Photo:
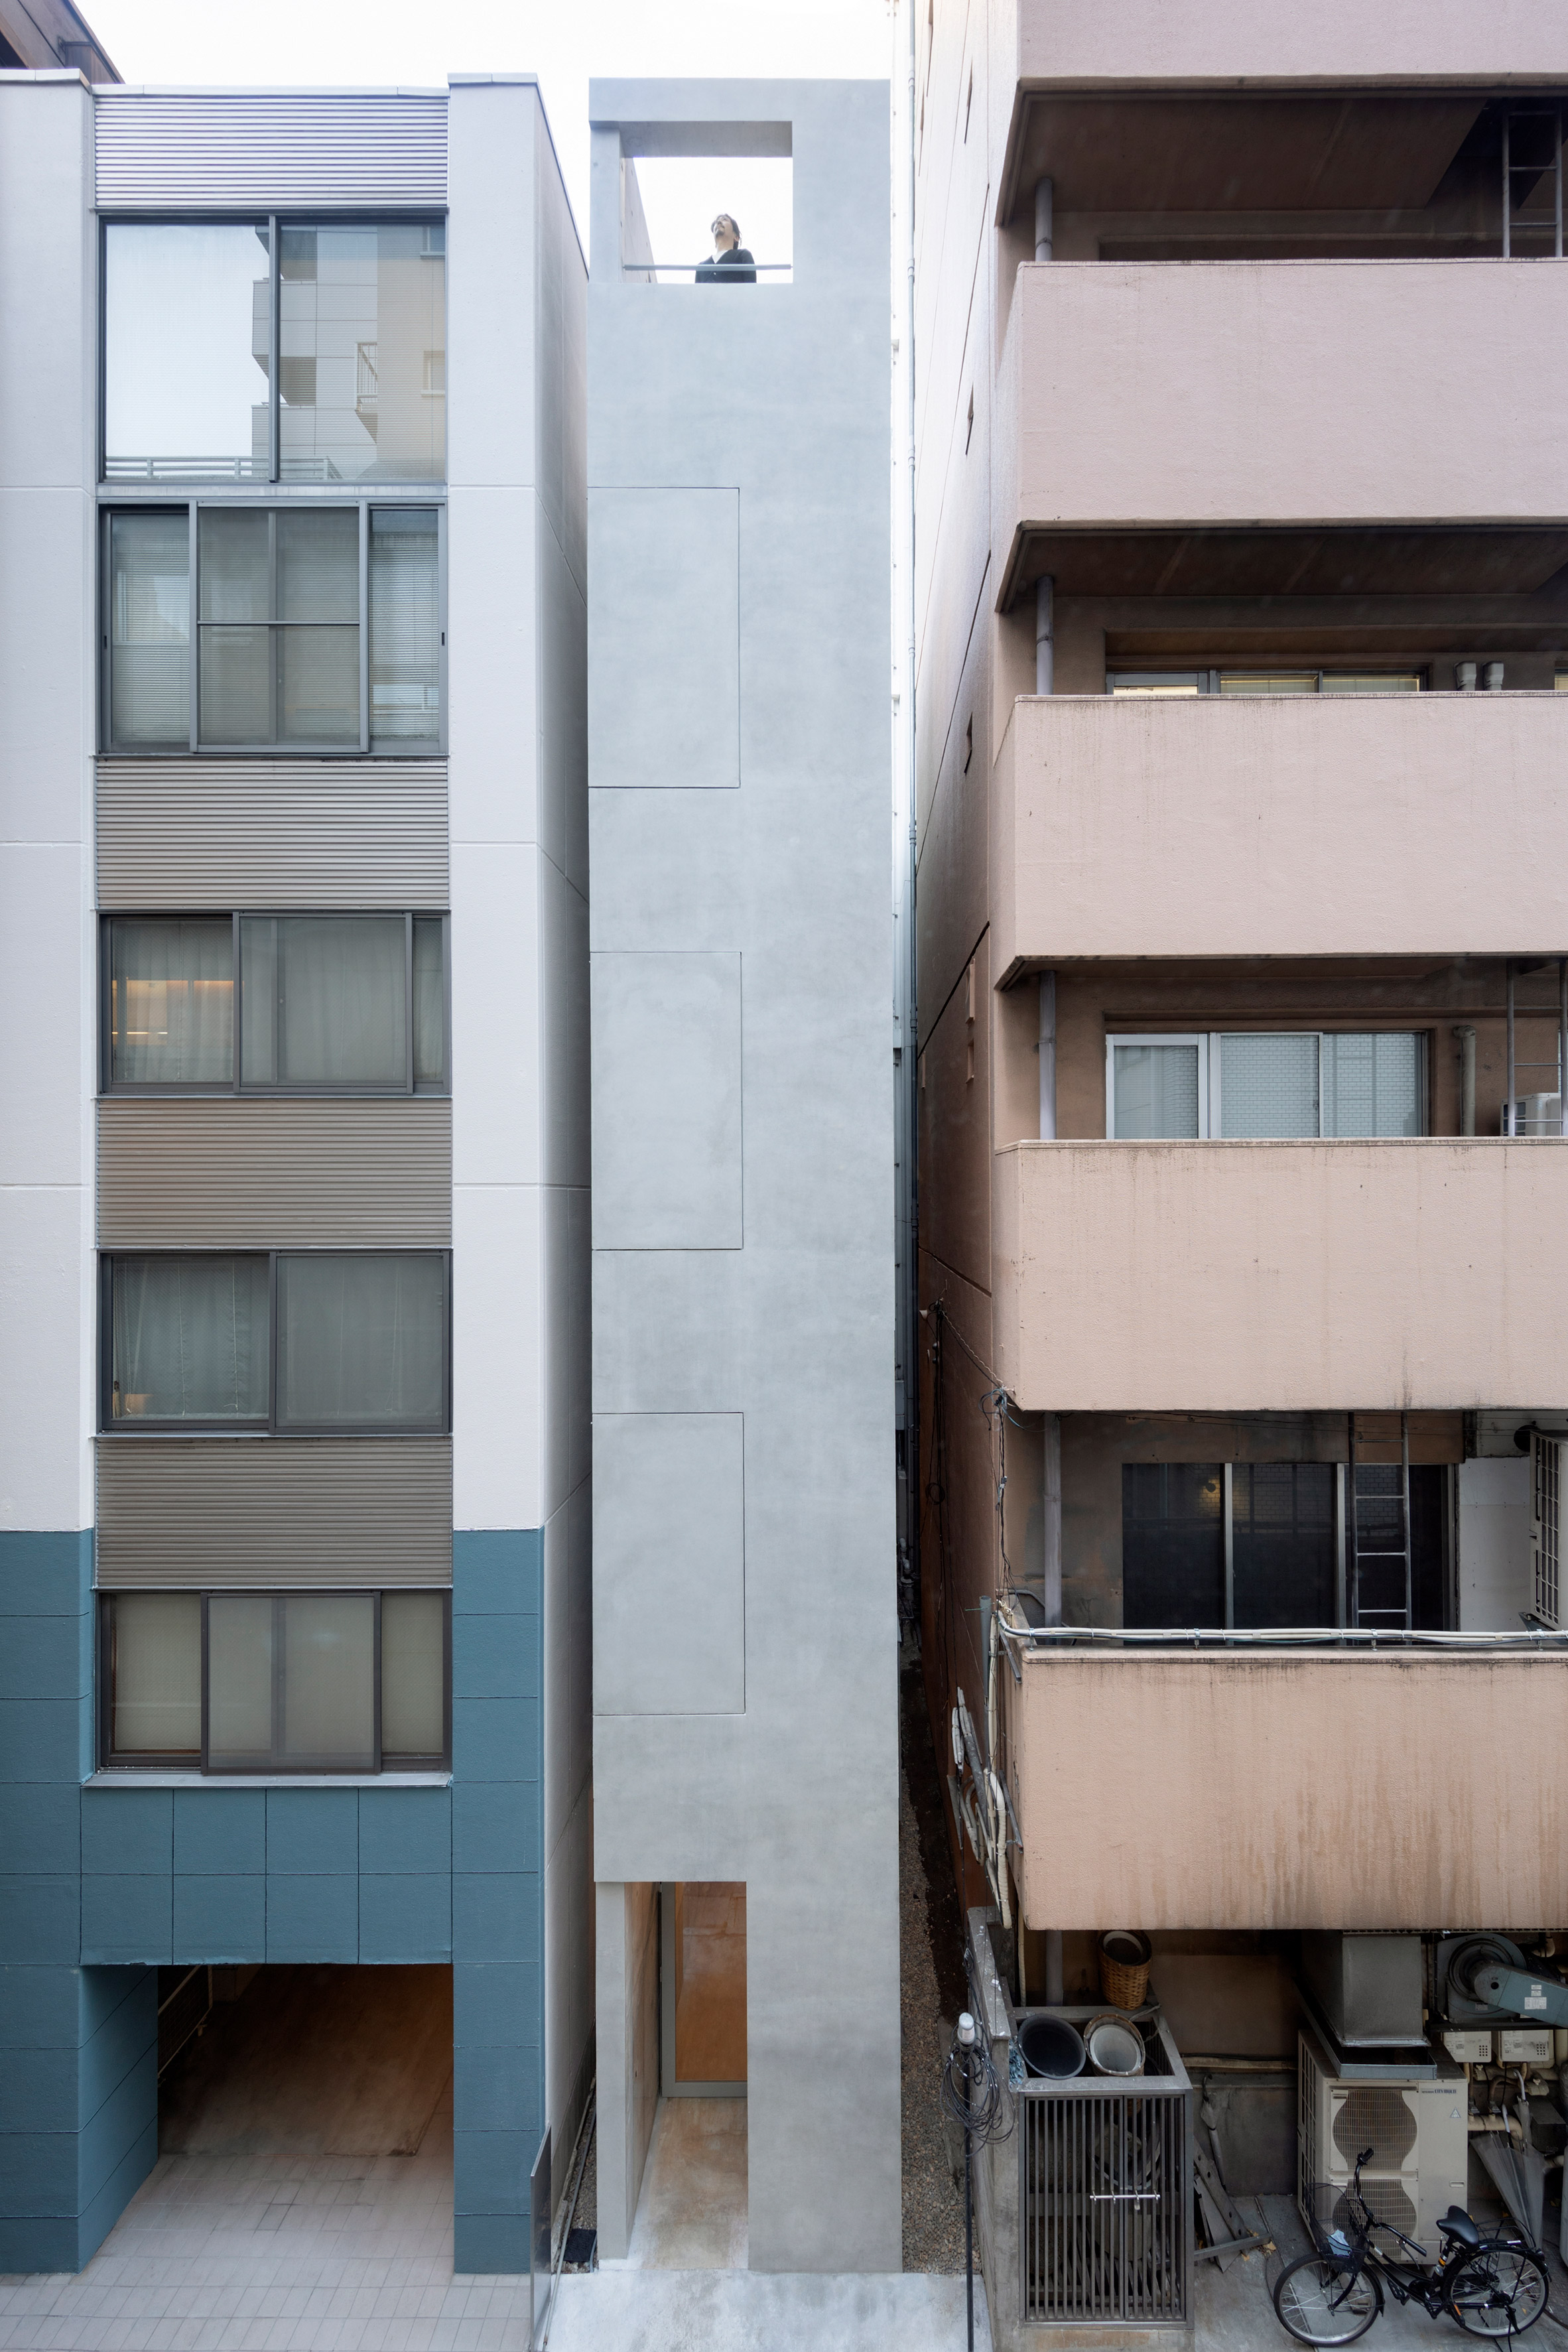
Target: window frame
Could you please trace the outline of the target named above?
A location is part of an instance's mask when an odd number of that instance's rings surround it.
[[[97,1767],[116,1772],[193,1772],[221,1779],[363,1779],[391,1772],[447,1773],[452,1768],[452,1588],[422,1584],[387,1587],[144,1587],[97,1589],[95,1634]],[[374,1609],[374,1764],[342,1768],[270,1762],[254,1767],[210,1764],[209,1721],[208,1604],[214,1599],[263,1599],[274,1603],[273,1721],[276,1726],[281,1647],[276,1639],[277,1605],[291,1599],[372,1599]],[[112,1628],[114,1601],[148,1593],[193,1592],[200,1601],[200,1747],[194,1754],[188,1750],[122,1755],[114,1750]],[[389,1765],[382,1743],[382,1602],[388,1593],[437,1593],[444,1604],[442,1664],[444,1748],[439,1757],[395,1754]]]
[[[1425,1139],[1430,1137],[1432,1029],[1426,1025],[1394,1029],[1266,1027],[1255,1024],[1242,1029],[1152,1033],[1106,1031],[1105,1139],[1124,1142],[1156,1140],[1235,1141],[1249,1139],[1226,1138],[1220,1131],[1223,1116],[1221,1042],[1224,1038],[1239,1036],[1313,1037],[1318,1041],[1318,1132],[1316,1138],[1251,1139],[1256,1140],[1378,1142]],[[1420,1129],[1418,1137],[1334,1137],[1324,1133],[1323,1040],[1333,1035],[1408,1035],[1417,1039],[1417,1087]],[[1115,1126],[1115,1052],[1120,1045],[1196,1045],[1198,1049],[1198,1136],[1194,1139],[1152,1139],[1117,1136]]]
[[[100,1098],[221,1098],[243,1094],[251,1099],[363,1099],[451,1098],[450,911],[440,908],[243,908],[226,909],[102,909],[100,918]],[[247,920],[384,920],[400,917],[405,925],[405,1084],[380,1082],[247,1082],[243,1070],[241,925]],[[117,1079],[113,1072],[112,929],[116,923],[226,919],[231,922],[233,1010],[231,1079],[174,1083]],[[414,925],[423,919],[441,924],[442,971],[442,1074],[439,1083],[420,1083],[416,1077],[414,1020]]]
[[[1415,678],[1417,694],[1430,691],[1430,666],[1423,665],[1399,669],[1324,667],[1308,664],[1296,668],[1285,661],[1268,669],[1238,669],[1211,664],[1201,668],[1166,671],[1106,667],[1104,691],[1108,698],[1163,698],[1180,699],[1223,695],[1222,679],[1238,680],[1248,677],[1313,677],[1316,685],[1296,699],[1324,696],[1324,678]],[[1239,698],[1248,691],[1244,685],[1233,685],[1227,698]],[[1263,698],[1291,698],[1274,695]]]
[[[448,208],[425,205],[408,212],[361,207],[339,212],[329,208],[247,209],[236,213],[159,210],[142,214],[108,213],[100,216],[98,247],[97,478],[100,492],[113,495],[134,487],[134,478],[112,478],[108,474],[107,431],[107,262],[109,232],[117,227],[267,227],[269,295],[268,429],[268,478],[249,485],[261,498],[317,488],[315,485],[283,482],[280,478],[281,370],[279,365],[281,274],[279,266],[283,229],[407,226],[430,230],[439,225],[442,232],[444,349],[449,353]],[[449,473],[449,451],[446,449],[441,477],[385,485],[389,489],[425,491],[424,503],[431,503],[437,491],[444,499]],[[193,493],[204,486],[198,478],[188,478],[184,487]],[[205,487],[224,488],[225,478],[215,475]],[[447,398],[446,387],[438,394],[424,396]],[[237,478],[227,488],[244,487]]]
[[[99,1253],[99,1437],[134,1443],[145,1438],[253,1435],[285,1439],[330,1437],[352,1442],[392,1437],[449,1438],[453,1421],[452,1358],[452,1252],[450,1248],[396,1249],[379,1245],[357,1248],[331,1245],[281,1249],[215,1249],[109,1250]],[[279,1422],[278,1409],[279,1348],[278,1343],[279,1263],[281,1258],[365,1256],[437,1259],[443,1264],[441,1391],[443,1405],[440,1425],[390,1423],[363,1427]],[[209,1256],[266,1258],[268,1265],[268,1381],[266,1416],[207,1420],[113,1417],[115,1267],[122,1261]]]
[[[100,756],[117,759],[322,759],[414,761],[445,759],[448,756],[447,537],[445,482],[428,485],[389,485],[356,495],[323,491],[316,486],[258,485],[247,497],[240,486],[215,484],[205,496],[194,486],[181,498],[160,487],[153,495],[129,499],[114,487],[100,489],[98,515],[98,749]],[[203,510],[226,509],[268,514],[323,509],[358,512],[358,621],[331,625],[357,627],[360,719],[357,741],[295,740],[227,743],[202,739],[200,729],[199,519]],[[118,744],[112,737],[112,629],[110,547],[114,520],[134,513],[177,514],[184,509],[188,520],[188,730],[184,742]],[[370,576],[372,514],[374,509],[434,511],[437,517],[437,588],[438,730],[435,741],[372,741]],[[269,623],[251,625],[269,629],[311,625]]]

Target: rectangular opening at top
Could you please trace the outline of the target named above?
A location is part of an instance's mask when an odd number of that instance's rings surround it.
[[[793,282],[793,163],[789,124],[622,127],[622,273],[625,282],[708,284],[719,287],[776,287]]]

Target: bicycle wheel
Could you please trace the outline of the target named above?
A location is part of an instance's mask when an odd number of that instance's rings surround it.
[[[1383,2292],[1374,2273],[1313,2254],[1300,2258],[1283,2270],[1273,2289],[1273,2303],[1281,2324],[1297,2341],[1310,2346],[1327,2347],[1352,2344],[1369,2329],[1383,2309]]]
[[[1507,2337],[1521,2334],[1540,2318],[1547,2307],[1550,2287],[1549,2273],[1541,2257],[1522,2245],[1504,2241],[1487,2242],[1455,2270],[1447,2289],[1445,2306],[1462,2329],[1479,2336]]]

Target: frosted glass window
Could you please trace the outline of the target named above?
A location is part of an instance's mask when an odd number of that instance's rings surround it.
[[[1226,1035],[1220,1041],[1220,1134],[1226,1138],[1253,1139],[1314,1138],[1319,1135],[1318,1066],[1319,1041],[1315,1034],[1258,1034]]]
[[[370,651],[372,748],[437,744],[440,734],[439,612],[437,514],[433,509],[375,509],[371,515],[370,560],[371,646]]]
[[[1423,1100],[1423,1034],[1401,1033],[1331,1033],[1322,1037],[1323,1134],[1347,1138],[1417,1136],[1424,1132]]]
[[[115,224],[104,231],[105,474],[110,480],[265,480],[268,478],[270,307],[267,225],[261,224]]]
[[[384,1757],[437,1759],[445,1752],[446,1612],[444,1596],[438,1592],[387,1592],[383,1595],[381,1635],[381,1739]]]
[[[109,633],[110,637],[109,738],[115,747],[188,746],[190,738],[190,600],[188,511],[116,514],[110,525]]]
[[[1199,1133],[1199,1045],[1184,1044],[1116,1044],[1113,1048],[1113,1133],[1119,1139],[1195,1139]]]
[[[415,1040],[415,1079],[416,1087],[440,1088],[446,1084],[446,992],[444,961],[443,921],[437,918],[416,918],[413,926],[413,990]]]
[[[407,1080],[407,942],[405,918],[392,917],[247,918],[242,923],[243,1025],[242,1076],[246,1085],[405,1087]]]
[[[207,1638],[208,1766],[216,1769],[266,1769],[273,1755],[275,1605],[270,1596],[214,1595],[209,1598]]]
[[[1290,695],[1315,694],[1318,689],[1318,673],[1314,671],[1268,673],[1221,672],[1218,689],[1222,695]]]
[[[233,1081],[233,925],[228,919],[118,919],[110,927],[110,1078],[114,1085],[210,1085]]]
[[[1380,674],[1376,673],[1324,672],[1321,678],[1321,692],[1326,695],[1365,695],[1417,693],[1422,689],[1422,678],[1419,673]]]
[[[287,226],[280,229],[279,470],[284,481],[439,480],[446,471],[445,234],[441,224],[386,223],[376,226]]]
[[[110,1606],[109,1631],[110,1744],[114,1756],[198,1756],[201,1744],[201,1601],[196,1593],[139,1593],[116,1596]]]
[[[374,1597],[367,1593],[349,1595],[289,1595],[278,1603],[282,1621],[278,1761],[292,1769],[372,1769],[374,1762]]]
[[[1201,691],[1198,672],[1175,673],[1110,673],[1108,678],[1108,690],[1113,696],[1163,698],[1196,697]]]
[[[446,1427],[447,1264],[441,1256],[384,1253],[323,1253],[282,1257],[278,1269],[278,1426],[337,1431],[362,1429],[440,1430]]]
[[[200,735],[203,743],[357,745],[360,735],[359,635],[359,518],[356,509],[328,508],[300,513],[204,508],[199,514]]]
[[[268,1259],[261,1255],[213,1255],[125,1256],[113,1260],[110,1423],[265,1422],[268,1413],[269,1340]]]

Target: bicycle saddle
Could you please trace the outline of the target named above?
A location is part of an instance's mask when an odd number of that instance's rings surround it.
[[[1480,2233],[1476,2223],[1468,2213],[1457,2206],[1451,2206],[1438,2222],[1442,2232],[1471,2251],[1480,2244]]]

